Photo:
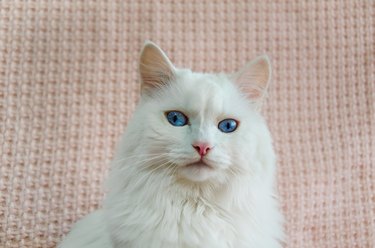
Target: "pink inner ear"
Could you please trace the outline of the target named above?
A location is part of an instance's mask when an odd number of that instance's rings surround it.
[[[141,79],[142,79],[142,85],[141,87],[142,93],[150,93],[155,89],[160,89],[172,79],[174,75],[174,67],[168,58],[160,48],[155,44],[150,42],[145,45],[142,51],[139,67]]]
[[[238,75],[235,80],[239,87],[244,90],[244,91],[250,99],[256,100],[261,98],[264,96],[267,89],[270,78],[271,72],[271,67],[268,58],[265,56],[261,56],[248,64],[236,75]]]
[[[248,92],[248,97],[252,99],[257,99],[261,97],[262,95],[262,93],[258,90],[253,89],[249,89]]]

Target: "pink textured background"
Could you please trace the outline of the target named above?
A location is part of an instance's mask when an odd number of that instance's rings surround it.
[[[279,160],[279,187],[287,221],[286,228],[289,236],[286,247],[294,248],[329,247],[375,247],[375,61],[375,0],[322,1],[299,0],[279,1],[171,1],[71,0],[0,0],[0,247],[53,247],[77,219],[98,207],[103,195],[102,186],[115,145],[133,111],[138,97],[137,61],[142,42],[149,38],[162,46],[177,65],[201,71],[233,71],[256,56],[266,52],[273,58],[274,74],[269,100],[264,110],[274,137]]]

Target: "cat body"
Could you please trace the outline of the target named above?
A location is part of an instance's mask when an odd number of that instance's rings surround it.
[[[280,247],[283,237],[282,218],[275,195],[275,156],[272,145],[272,140],[266,124],[259,111],[259,107],[269,82],[270,70],[268,59],[264,57],[259,58],[234,75],[196,73],[189,70],[175,68],[161,49],[151,42],[146,42],[141,55],[140,70],[142,82],[141,99],[116,152],[107,183],[108,192],[102,208],[78,222],[59,247],[64,248],[87,247],[172,248],[193,248],[204,247],[227,248],[257,247],[274,248]]]

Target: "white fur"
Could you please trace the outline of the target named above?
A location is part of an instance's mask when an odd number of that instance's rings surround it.
[[[156,90],[153,95],[143,95],[123,137],[111,166],[108,182],[108,192],[102,209],[79,221],[59,247],[64,248],[86,247],[175,248],[195,248],[199,247],[228,248],[254,247],[275,248],[280,247],[283,236],[282,219],[275,196],[275,158],[270,135],[264,120],[254,105],[245,94],[241,92],[229,76],[222,74],[203,74],[175,68],[173,81]],[[184,165],[197,161],[200,157],[192,146],[195,141],[204,141],[210,143],[213,147],[206,156],[206,161],[212,168],[191,168]],[[189,117],[189,125],[178,127],[172,126],[167,120],[164,113],[169,110],[179,110]],[[233,118],[241,122],[234,133],[223,133],[217,127],[219,121],[226,118]]]

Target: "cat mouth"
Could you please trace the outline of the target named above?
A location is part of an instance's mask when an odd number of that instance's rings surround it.
[[[189,181],[196,182],[202,182],[207,180],[213,176],[216,170],[215,169],[214,165],[209,164],[207,161],[197,160],[194,162],[188,163],[181,168],[180,172],[182,177],[189,180]]]
[[[201,168],[203,169],[204,168],[212,169],[214,168],[202,160],[199,160],[199,161],[192,163],[186,165],[185,167],[190,168],[199,168],[197,169]]]

